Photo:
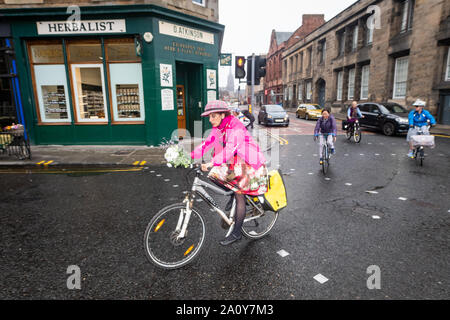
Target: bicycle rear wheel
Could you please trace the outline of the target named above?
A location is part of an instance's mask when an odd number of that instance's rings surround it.
[[[244,236],[250,239],[259,239],[263,237],[269,233],[275,224],[278,218],[279,212],[265,211],[261,214],[261,212],[255,208],[250,204],[251,209],[248,209],[241,229]],[[258,201],[255,205],[262,210],[261,204]]]
[[[148,225],[144,235],[144,245],[147,258],[154,264],[165,269],[174,269],[182,267],[191,262],[198,254],[204,242],[206,233],[206,228],[204,218],[194,208],[192,210],[186,234],[184,238],[178,239],[179,232],[175,230],[180,221],[185,216],[184,212],[186,208],[185,204],[180,203],[169,206],[162,209],[153,217]]]

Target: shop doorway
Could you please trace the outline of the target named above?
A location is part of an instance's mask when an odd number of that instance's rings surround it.
[[[199,64],[183,62],[176,62],[176,73],[177,103],[177,111],[178,129],[186,129],[194,137],[194,125],[195,121],[202,121],[201,117],[201,113],[203,105],[202,98],[202,74],[203,66]]]
[[[318,95],[317,100],[319,105],[323,108],[325,105],[325,99],[326,87],[326,83],[324,79],[319,79],[316,84],[317,91],[316,89],[316,91]]]

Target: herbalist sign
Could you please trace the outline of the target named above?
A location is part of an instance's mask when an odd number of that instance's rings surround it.
[[[122,33],[126,32],[126,25],[124,19],[120,19],[116,20],[94,20],[72,21],[43,21],[37,22],[37,30],[39,35],[47,35],[70,34],[114,33]]]

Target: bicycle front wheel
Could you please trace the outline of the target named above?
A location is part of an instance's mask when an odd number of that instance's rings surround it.
[[[323,159],[322,164],[322,168],[323,174],[326,174],[328,170],[329,162],[329,156],[328,149],[326,145],[324,145],[323,148],[322,155]]]
[[[361,141],[361,131],[359,127],[355,129],[354,136],[354,140],[357,144],[358,143]]]
[[[184,221],[186,217],[185,209],[186,205],[181,203],[165,207],[154,216],[148,225],[144,235],[144,244],[146,256],[151,262],[159,267],[166,269],[174,269],[182,267],[193,261],[200,251],[205,239],[206,229],[204,218],[194,209],[191,210],[191,214],[186,232],[185,237],[179,238],[180,233],[177,229]]]
[[[263,237],[268,234],[275,224],[278,218],[279,212],[265,211],[261,214],[260,211],[253,207],[248,210],[241,229],[244,236],[250,239],[259,239]]]

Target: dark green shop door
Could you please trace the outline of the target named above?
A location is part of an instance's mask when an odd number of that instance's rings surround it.
[[[201,115],[203,107],[202,96],[202,65],[198,64],[181,62],[176,62],[176,77],[177,81],[176,86],[184,86],[185,106],[186,113],[185,115],[186,129],[190,132],[191,136],[194,136],[194,121],[201,121]]]

